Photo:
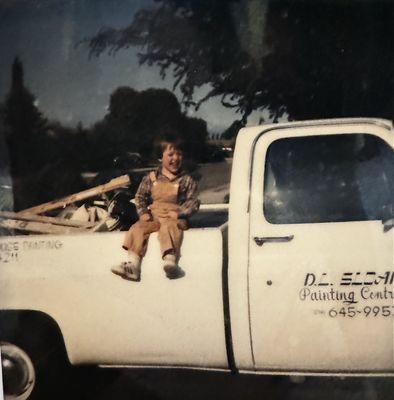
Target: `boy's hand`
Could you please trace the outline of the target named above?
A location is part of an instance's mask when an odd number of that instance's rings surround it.
[[[152,217],[150,213],[144,213],[146,214],[142,214],[140,217],[140,220],[144,222],[151,221],[152,219]]]
[[[179,214],[177,213],[179,212],[173,211],[168,211],[168,218],[174,219],[178,219]]]

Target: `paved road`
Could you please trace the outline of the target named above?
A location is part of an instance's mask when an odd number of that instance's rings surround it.
[[[223,203],[229,192],[230,177],[231,173],[232,159],[227,161],[218,163],[210,163],[201,165],[198,172],[201,176],[201,180],[199,182],[199,189],[200,193],[199,197],[202,203]]]

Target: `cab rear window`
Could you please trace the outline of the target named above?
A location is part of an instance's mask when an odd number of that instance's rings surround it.
[[[379,220],[392,216],[393,198],[393,189],[394,157],[392,148],[380,138],[372,135],[356,134],[315,136],[279,139],[270,144],[267,152],[264,179],[264,214],[269,223],[282,224]]]

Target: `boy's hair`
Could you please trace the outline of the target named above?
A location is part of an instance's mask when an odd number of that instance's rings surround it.
[[[160,136],[157,142],[157,148],[159,151],[161,156],[170,144],[175,149],[183,152],[184,148],[184,142],[183,140],[177,132],[173,131],[167,131],[160,135]]]

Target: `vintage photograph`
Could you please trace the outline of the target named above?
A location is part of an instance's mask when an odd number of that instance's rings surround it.
[[[391,400],[394,387],[394,27],[394,2],[387,0],[0,0],[0,393],[7,400],[191,399]]]

